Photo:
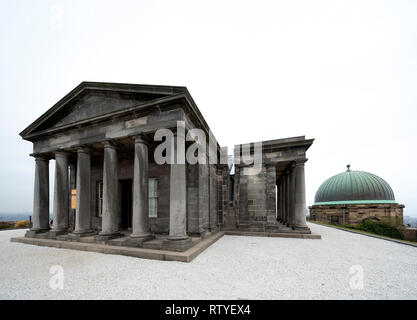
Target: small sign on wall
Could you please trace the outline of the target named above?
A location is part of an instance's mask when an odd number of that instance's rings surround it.
[[[72,189],[71,192],[71,209],[76,209],[76,189]]]

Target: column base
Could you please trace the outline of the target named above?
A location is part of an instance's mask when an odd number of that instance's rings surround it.
[[[124,234],[120,232],[116,232],[112,233],[99,233],[99,234],[95,236],[95,240],[98,241],[106,241],[117,238],[122,237],[124,237]]]
[[[292,228],[293,230],[302,231],[306,232],[311,233],[311,231],[309,227],[307,226],[292,226]]]
[[[137,234],[131,233],[129,237],[133,239],[139,239],[137,240],[144,239],[152,239],[155,237],[150,233]]]
[[[208,232],[204,230],[205,231],[195,232],[188,232],[189,235],[193,237],[198,237],[204,239],[206,236],[207,238]]]
[[[131,247],[143,247],[143,243],[147,241],[152,240],[156,237],[155,236],[151,234],[146,234],[148,235],[133,235],[135,236],[130,235],[125,241],[123,244],[123,245]]]
[[[175,251],[179,251],[181,252],[186,250],[192,247],[193,243],[192,242],[192,238],[191,238],[187,236],[187,238],[184,238],[184,236],[171,236],[164,240],[162,244],[162,249]]]
[[[218,230],[217,226],[213,227],[210,227],[209,230],[212,234],[213,233],[217,231]]]
[[[37,234],[46,233],[51,229],[31,229],[27,231],[26,230],[25,237],[31,238],[34,238]]]
[[[73,231],[73,232],[68,234],[68,238],[69,240],[80,241],[81,238],[84,237],[92,236],[96,234],[96,232],[92,230],[79,230],[77,231]]]
[[[190,239],[188,235],[174,236],[176,235],[169,235],[167,239],[167,240],[172,241],[180,241]]]
[[[56,239],[56,237],[60,235],[64,235],[68,233],[68,229],[53,229],[47,232],[47,237],[50,239]]]

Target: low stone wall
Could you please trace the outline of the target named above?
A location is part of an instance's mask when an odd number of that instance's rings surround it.
[[[384,222],[394,227],[399,227],[403,225],[403,205],[395,204],[351,204],[347,205],[314,205],[309,207],[310,211],[310,220],[328,223],[345,224],[350,224],[354,225],[362,223],[365,219],[373,219]]]
[[[417,228],[405,228],[403,229],[399,229],[404,236],[406,240],[413,241],[417,241]]]

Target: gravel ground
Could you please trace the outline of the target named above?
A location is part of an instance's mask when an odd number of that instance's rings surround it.
[[[10,242],[8,238],[23,235],[25,230],[0,231],[0,299],[276,299],[417,299],[417,248],[314,224],[309,224],[312,231],[322,235],[322,240],[224,236],[190,263],[156,261],[120,256],[53,248],[41,247]],[[54,265],[61,265],[64,271],[64,288],[54,290],[49,287],[50,269]],[[353,265],[359,265],[363,270],[363,289],[351,288],[353,274],[348,273]]]

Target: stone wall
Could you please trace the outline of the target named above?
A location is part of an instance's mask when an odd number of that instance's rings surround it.
[[[230,182],[228,172],[228,165],[219,165],[217,168],[217,202],[218,220],[219,224],[223,226],[224,220],[224,216],[229,206],[229,184]]]
[[[209,228],[210,230],[214,230],[217,228],[218,224],[218,220],[217,199],[216,201],[217,195],[217,177],[216,166],[214,165],[209,165]]]
[[[215,167],[211,168],[208,164],[198,164],[194,165],[188,165],[187,184],[187,210],[188,232],[191,235],[203,235],[212,225],[217,226],[217,203],[216,199],[217,185],[217,176],[215,171]]]
[[[277,198],[276,189],[276,169],[274,165],[268,165],[265,170],[266,198],[265,214],[267,218],[268,225],[275,224],[277,223],[277,211],[276,207],[277,201],[276,196]]]
[[[401,233],[403,234],[405,239],[411,241],[417,241],[417,229],[415,228],[403,228],[405,229],[400,229]]]
[[[187,232],[193,234],[199,233],[200,227],[200,222],[201,224],[200,218],[198,214],[199,196],[199,186],[198,165],[187,165]]]
[[[206,164],[199,164],[198,167],[198,181],[199,185],[198,190],[199,191],[198,196],[198,207],[199,223],[200,227],[199,232],[202,233],[208,229],[209,225],[209,166]]]
[[[362,223],[365,219],[373,219],[384,222],[392,226],[397,227],[403,225],[403,210],[404,206],[399,204],[350,204],[348,205],[314,205],[310,207],[310,219],[327,223],[351,224],[353,225]]]
[[[267,218],[267,205],[266,182],[266,168],[267,167],[263,166],[261,172],[255,175],[248,175],[246,179],[247,179],[247,212],[249,220],[253,226],[263,227],[266,222]]]

